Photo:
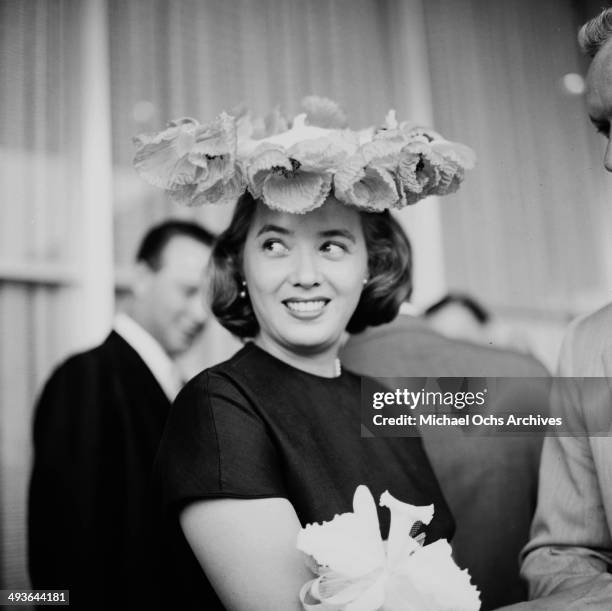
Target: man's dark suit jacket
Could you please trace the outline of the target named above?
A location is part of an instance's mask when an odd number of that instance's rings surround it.
[[[461,568],[468,568],[473,581],[481,590],[483,611],[526,599],[526,588],[519,575],[518,553],[528,540],[531,520],[535,510],[539,461],[542,440],[534,437],[483,437],[463,436],[460,427],[446,427],[445,436],[437,437],[426,429],[422,429],[423,441],[445,496],[455,518],[457,527],[453,542],[456,560]],[[540,363],[533,358],[512,352],[448,339],[430,329],[416,317],[401,315],[393,322],[351,337],[341,354],[342,365],[358,373],[382,377],[547,377],[548,373]]]
[[[110,609],[128,606],[128,600],[137,609],[140,592],[151,586],[151,563],[154,559],[147,530],[150,502],[148,498],[150,473],[170,405],[161,387],[136,351],[118,333],[112,332],[102,345],[70,358],[55,371],[44,388],[37,405],[34,424],[34,464],[29,497],[29,567],[32,584],[35,589],[70,589],[71,609]]]

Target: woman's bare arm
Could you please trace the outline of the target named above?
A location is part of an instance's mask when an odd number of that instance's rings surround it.
[[[187,506],[181,514],[180,521],[187,540],[221,600],[229,611],[284,611],[301,610],[298,595],[303,584],[314,577],[304,564],[304,555],[296,549],[296,539],[301,526],[291,502],[282,498],[260,499],[219,499],[199,501]]]

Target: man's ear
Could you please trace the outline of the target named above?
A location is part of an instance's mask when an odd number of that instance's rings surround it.
[[[150,268],[145,262],[137,262],[132,267],[130,274],[131,275],[130,282],[132,292],[134,296],[138,297],[147,293],[151,286],[156,272]]]

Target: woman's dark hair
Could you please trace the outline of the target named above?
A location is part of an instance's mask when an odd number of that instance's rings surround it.
[[[348,323],[346,330],[350,333],[359,333],[367,327],[383,324],[395,318],[402,302],[410,296],[412,289],[412,258],[410,242],[399,224],[388,211],[375,213],[359,211],[368,254],[368,271],[369,279],[363,290],[356,309]],[[213,249],[210,264],[210,295],[212,311],[222,325],[236,336],[246,338],[254,337],[260,329],[248,297],[241,297],[243,276],[242,269],[242,255],[247,234],[258,204],[248,191],[239,199],[229,226],[218,238]]]

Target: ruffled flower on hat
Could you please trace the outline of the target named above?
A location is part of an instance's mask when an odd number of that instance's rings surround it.
[[[262,199],[272,209],[296,213],[305,213],[323,204],[329,194],[332,182],[332,171],[348,153],[331,138],[323,137],[319,138],[297,140],[294,144],[286,148],[279,143],[275,145],[273,137],[258,147],[250,157],[247,176],[249,190],[255,199]]]
[[[429,145],[419,141],[413,141],[404,146],[400,151],[397,176],[401,191],[407,205],[415,203],[424,197],[433,193],[440,183],[441,167],[444,163],[444,158],[434,152]]]
[[[318,576],[304,585],[300,592],[300,600],[305,611],[477,611],[480,607],[478,590],[470,582],[470,577],[466,570],[460,570],[452,559],[450,546],[446,540],[440,540],[428,545],[423,545],[423,536],[412,538],[412,530],[416,523],[429,524],[434,514],[433,506],[417,507],[399,501],[386,492],[381,495],[380,504],[391,511],[391,523],[388,540],[382,541],[374,500],[368,488],[362,485],[357,487],[353,501],[354,512],[337,515],[329,522],[308,525],[298,533],[297,548],[308,555],[307,565]]]
[[[360,150],[343,164],[335,175],[334,180],[334,195],[339,201],[371,211],[380,211],[397,206],[399,195],[394,176],[391,170],[385,166],[385,157],[370,157],[366,154],[365,145]]]
[[[150,183],[165,190],[173,201],[189,205],[199,205],[205,203],[224,203],[234,201],[244,190],[241,168],[236,164],[236,124],[234,118],[223,113],[212,122],[202,125],[194,119],[184,118],[170,122],[167,129],[157,134],[143,134],[134,139],[138,149],[134,159],[134,167]]]
[[[254,142],[257,147],[249,156],[246,163],[249,190],[255,199],[261,199],[272,209],[295,213],[304,213],[314,209],[323,204],[330,193],[334,173],[347,157],[358,148],[358,140],[354,133],[349,130],[330,129],[307,123],[310,117],[306,112],[295,118],[291,129]],[[248,149],[248,142],[241,150],[245,153]]]
[[[346,116],[334,101],[310,95],[302,101],[303,112],[290,123],[276,107],[265,119],[255,119],[243,108],[235,110],[234,116],[223,113],[209,124],[201,125],[195,120],[186,118],[171,122],[167,129],[157,134],[146,134],[136,138],[135,168],[149,183],[166,190],[172,200],[187,205],[234,202],[248,189],[252,195],[274,209],[294,213],[305,213],[322,205],[331,194],[344,203],[366,210],[377,211],[413,204],[429,195],[443,195],[454,192],[463,181],[465,170],[474,166],[475,156],[469,147],[445,140],[437,132],[406,122],[398,123],[393,110],[389,112],[382,127],[355,131],[347,128]]]

